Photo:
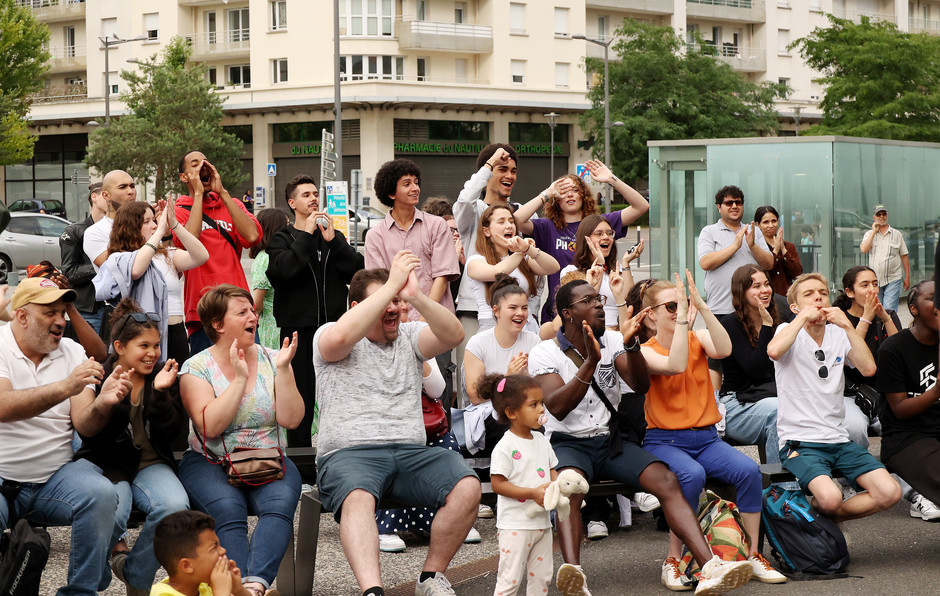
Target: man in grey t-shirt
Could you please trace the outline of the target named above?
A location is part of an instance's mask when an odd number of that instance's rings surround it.
[[[320,406],[320,429],[318,437],[317,482],[323,506],[332,511],[340,526],[341,544],[362,592],[381,593],[378,532],[374,514],[378,501],[386,497],[403,504],[437,508],[428,554],[416,587],[416,595],[455,594],[443,574],[476,519],[481,491],[480,481],[457,452],[425,445],[426,438],[421,405],[422,362],[452,349],[463,340],[463,330],[455,315],[422,292],[414,272],[420,259],[409,251],[399,251],[393,259],[391,270],[371,269],[358,271],[351,280],[349,291],[350,309],[337,322],[322,326],[314,336],[313,360],[317,379],[317,402]],[[400,323],[401,301],[408,301],[426,322]]]

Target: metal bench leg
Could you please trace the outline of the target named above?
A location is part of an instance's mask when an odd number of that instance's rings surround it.
[[[308,596],[312,595],[315,571],[320,521],[322,510],[318,489],[315,487],[310,491],[303,493],[301,498],[294,570],[295,584],[295,596]]]
[[[295,537],[292,532],[290,541],[278,569],[277,578],[277,586],[279,593],[285,596],[296,596],[295,581],[295,566],[294,545]]]

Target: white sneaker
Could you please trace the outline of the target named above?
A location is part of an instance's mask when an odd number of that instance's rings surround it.
[[[494,513],[493,509],[489,506],[484,504],[480,504],[478,510],[478,518],[487,519],[494,517]]]
[[[428,579],[423,582],[416,583],[415,592],[415,596],[457,596],[449,581],[442,573],[437,572],[434,577]]]
[[[640,511],[645,512],[651,512],[661,507],[661,504],[657,497],[649,493],[641,492],[636,492],[633,499]]]
[[[463,542],[469,544],[472,543],[480,543],[482,539],[480,534],[476,529],[471,527],[470,531],[469,531],[467,536]]]
[[[609,536],[609,532],[605,523],[600,521],[592,521],[587,523],[587,538],[591,540],[599,540]]]
[[[683,581],[678,569],[679,563],[675,557],[669,557],[663,563],[662,567],[661,582],[668,589],[672,591],[689,591],[693,589],[692,585]]]
[[[556,575],[556,586],[563,596],[592,596],[587,587],[586,577],[580,565],[573,565],[565,563],[560,566]]]
[[[786,583],[787,577],[775,570],[765,558],[760,553],[756,553],[747,560],[751,563],[752,569],[752,575],[751,579],[764,583],[774,584],[779,583]]]
[[[379,534],[379,550],[382,552],[392,553],[405,551],[406,546],[403,540],[396,534],[392,533],[390,534]]]
[[[716,555],[702,567],[698,585],[695,591],[695,596],[718,596],[746,584],[753,573],[751,561],[724,561]]]
[[[934,521],[940,519],[940,509],[931,501],[922,495],[916,493],[911,502],[910,511],[910,516],[927,521]]]

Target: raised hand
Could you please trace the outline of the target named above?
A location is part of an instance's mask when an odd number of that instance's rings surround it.
[[[762,326],[767,326],[769,327],[773,325],[773,319],[769,312],[763,305],[759,303],[758,305],[758,309],[761,319]]]
[[[411,273],[420,265],[420,258],[405,249],[397,253],[393,259],[392,265],[389,269],[389,279],[388,283],[398,292],[405,286]]]
[[[842,309],[838,307],[828,307],[820,309],[824,315],[825,319],[829,322],[834,324],[846,330],[852,329],[851,323]]]
[[[606,262],[604,254],[597,241],[590,236],[585,236],[585,240],[590,250],[594,257],[594,264],[604,267]]]
[[[633,317],[633,306],[628,306],[626,316],[620,325],[620,331],[623,336],[625,344],[630,343],[637,334],[641,328],[643,319],[648,315],[651,309],[650,307],[644,308]]]
[[[749,225],[743,226],[746,230],[745,234],[745,238],[747,243],[749,247],[753,247],[755,243],[756,224],[752,221]]]
[[[694,282],[693,276],[690,271],[686,268],[686,277],[688,282],[689,294],[694,307],[699,310],[707,310],[708,307],[705,301],[701,296]]]
[[[878,299],[877,292],[871,291],[867,296],[864,304],[862,318],[870,322],[874,322],[874,317],[877,316],[879,309],[884,310]]]
[[[506,150],[502,148],[498,148],[488,161],[489,165],[494,169],[499,166],[508,164],[511,158],[509,154]]]
[[[116,365],[111,373],[102,385],[101,391],[96,399],[104,404],[112,406],[122,401],[130,394],[133,389],[133,385],[130,379],[134,369],[124,372],[121,365]]]
[[[593,180],[602,183],[610,183],[614,178],[614,176],[610,169],[600,160],[588,160],[585,164],[590,173]]]
[[[594,335],[593,331],[586,321],[582,321],[582,330],[584,339],[586,356],[587,356],[586,361],[596,364],[600,361],[601,356],[600,345]]]
[[[324,240],[328,242],[332,241],[335,236],[335,231],[333,217],[326,212],[318,211],[309,215],[306,221],[305,230],[312,235],[315,230],[320,230]],[[321,218],[325,219],[328,223],[326,227],[322,226],[322,223],[316,223]]]
[[[608,275],[608,280],[609,286],[617,304],[624,302],[627,293],[626,284],[623,278],[621,265],[618,263],[615,271],[611,271]]]
[[[505,240],[507,247],[511,252],[525,254],[529,250],[530,246],[523,237],[513,236]]]
[[[210,190],[220,195],[225,191],[222,183],[220,175],[215,166],[206,160],[203,162],[208,165],[211,171],[209,191]]]
[[[566,176],[555,181],[549,188],[553,190],[553,198],[557,199],[565,195],[570,191],[574,189],[574,182]]]
[[[104,375],[104,370],[100,363],[96,362],[94,358],[90,358],[80,364],[66,377],[65,382],[68,395],[76,395],[82,391],[87,385],[99,385]]]
[[[782,225],[778,230],[774,237],[773,242],[773,252],[781,256],[785,255],[785,246],[783,236],[784,231]]]
[[[176,380],[178,373],[178,364],[176,360],[171,358],[167,360],[160,372],[154,377],[153,386],[155,390],[164,390],[170,387]]]
[[[250,373],[249,372],[248,366],[244,351],[244,350],[237,347],[237,340],[233,340],[229,352],[230,362],[235,369],[236,377],[246,381]]]
[[[285,337],[282,343],[281,349],[278,352],[275,364],[276,368],[280,370],[286,370],[296,353],[298,342],[298,335],[296,331],[292,333],[291,337]]]
[[[585,280],[597,290],[599,291],[605,274],[603,266],[595,264],[585,272]]]
[[[627,251],[622,260],[623,267],[628,267],[631,262],[639,257],[643,252],[645,248],[645,239],[641,239],[637,244],[635,248]]]
[[[512,358],[507,368],[507,375],[520,374],[527,374],[528,368],[528,355],[524,352],[521,351]]]
[[[175,200],[171,197],[166,200],[159,201],[158,203],[163,205],[162,213],[160,213],[161,218],[164,212],[166,215],[167,228],[171,230],[178,224],[175,213]]]
[[[685,287],[678,273],[675,273],[675,291],[677,298],[677,323],[687,319],[689,308]]]
[[[747,231],[747,226],[741,225],[738,230],[735,234],[735,238],[733,244],[736,248],[736,249],[740,247],[744,241],[745,235]]]
[[[165,236],[167,231],[169,227],[168,219],[170,210],[165,208],[159,215],[157,222],[157,228],[156,233],[160,234],[159,238],[160,237]]]

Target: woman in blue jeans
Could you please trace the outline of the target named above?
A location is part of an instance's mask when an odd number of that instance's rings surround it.
[[[221,545],[241,569],[244,587],[257,596],[268,591],[292,536],[293,518],[301,488],[300,474],[288,458],[284,458],[284,478],[254,487],[240,488],[230,485],[218,458],[237,448],[273,448],[286,445],[286,429],[296,428],[303,418],[304,404],[295,382],[290,362],[296,350],[296,334],[277,351],[262,347],[254,342],[258,320],[249,291],[232,285],[223,284],[211,288],[198,302],[197,312],[212,345],[188,359],[180,371],[182,402],[194,426],[180,468],[180,477],[190,497],[192,506],[213,516]],[[249,541],[247,518],[250,513],[258,516],[258,522]]]
[[[161,363],[159,320],[155,313],[144,313],[133,299],[123,299],[111,315],[112,354],[103,364],[106,378],[114,371],[121,375],[122,382],[130,382],[132,389],[124,399],[115,402],[99,390],[96,398],[73,398],[73,408],[78,415],[75,419],[83,444],[75,458],[88,460],[100,467],[104,475],[114,483],[118,500],[114,544],[126,530],[127,521],[133,505],[147,514],[146,521],[131,551],[116,551],[110,559],[114,575],[125,584],[129,596],[144,596],[149,593],[159,566],[153,551],[153,533],[156,526],[166,515],[190,508],[187,495],[176,475],[176,464],[170,443],[185,429],[187,419],[181,405],[176,361],[171,359]]]

